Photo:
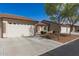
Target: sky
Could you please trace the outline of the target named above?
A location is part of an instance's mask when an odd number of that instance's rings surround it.
[[[12,14],[20,16],[23,16],[27,18],[31,18],[33,20],[38,20],[39,21],[44,20],[48,18],[45,12],[44,4],[40,3],[8,3],[4,4],[6,3],[2,4],[4,3],[0,4],[0,14]]]

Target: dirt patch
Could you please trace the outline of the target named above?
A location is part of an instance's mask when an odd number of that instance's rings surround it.
[[[79,37],[79,35],[65,35],[61,34],[58,40],[58,38],[53,39],[62,43],[63,43],[73,40]]]

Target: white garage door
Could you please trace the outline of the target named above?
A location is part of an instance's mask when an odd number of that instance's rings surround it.
[[[70,32],[70,28],[68,27],[61,27],[61,33],[69,33]]]
[[[6,27],[6,37],[17,37],[26,36],[30,36],[31,34],[30,27],[33,25],[29,25],[19,24],[7,24]]]

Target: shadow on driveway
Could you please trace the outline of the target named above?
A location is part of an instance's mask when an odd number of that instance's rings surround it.
[[[76,40],[76,41],[69,43],[60,47],[50,51],[44,54],[40,55],[41,56],[79,56],[79,40]]]

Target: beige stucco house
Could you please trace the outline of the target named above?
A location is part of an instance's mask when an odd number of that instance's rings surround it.
[[[33,36],[34,34],[34,24],[37,23],[37,22],[30,19],[28,19],[24,17],[18,16],[7,14],[0,14],[0,38],[7,37],[15,37],[28,36]]]
[[[47,24],[46,28],[47,26],[48,29],[46,30],[51,31],[58,31],[58,29],[60,33],[69,34],[70,32],[70,24],[66,23],[68,24],[64,23],[61,23],[59,27],[59,24],[49,21],[44,20],[40,22],[44,23],[42,24]],[[73,32],[74,33],[78,33],[79,31],[79,21],[73,25],[72,33]],[[44,25],[43,27],[45,27]],[[40,25],[40,27],[41,27],[41,26]],[[43,30],[44,30],[44,29],[43,28]],[[39,30],[38,29],[38,31],[39,31]],[[42,31],[42,30],[41,29],[41,31]]]

